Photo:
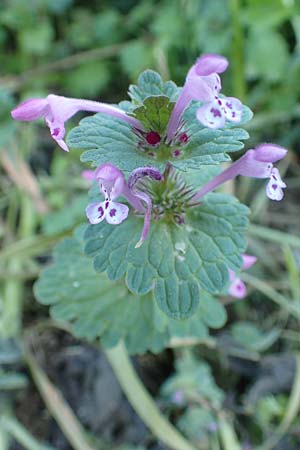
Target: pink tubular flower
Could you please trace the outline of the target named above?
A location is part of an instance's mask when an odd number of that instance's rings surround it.
[[[230,269],[229,268],[230,287],[229,285],[228,293],[232,296],[241,299],[247,296],[247,289],[243,281]],[[242,270],[246,270],[252,266],[257,260],[257,258],[256,257],[251,255],[243,254],[242,257],[243,261]]]
[[[135,246],[136,249],[141,246],[145,240],[148,234],[150,227],[151,216],[152,202],[150,197],[144,192],[142,192],[136,188],[136,184],[138,180],[146,176],[148,176],[155,180],[160,181],[163,177],[161,173],[157,169],[150,167],[145,167],[143,168],[138,168],[133,171],[129,177],[128,181],[128,185],[129,189],[133,192],[136,197],[145,202],[146,206],[146,209],[144,221],[144,225],[140,239]]]
[[[225,182],[236,177],[238,175],[246,176],[256,178],[270,178],[266,188],[266,194],[270,199],[280,201],[283,197],[283,189],[287,186],[281,179],[278,169],[273,167],[273,163],[285,157],[287,150],[279,146],[272,144],[261,144],[255,149],[248,150],[242,157],[235,162],[227,169],[222,172],[202,187],[195,195],[192,200],[192,202],[199,199],[205,195],[218,187]]]
[[[134,127],[141,129],[143,128],[140,122],[132,117],[128,116],[125,112],[118,108],[107,104],[89,100],[69,98],[50,94],[45,98],[38,98],[26,100],[15,108],[11,113],[12,117],[16,120],[23,121],[32,121],[40,118],[44,118],[49,128],[50,128],[51,136],[64,151],[69,151],[69,150],[64,140],[65,132],[65,122],[78,112],[81,111],[100,112],[117,117],[129,123]]]
[[[104,164],[95,171],[94,177],[99,183],[99,187],[103,194],[105,199],[103,202],[94,202],[88,205],[86,209],[86,214],[91,224],[96,224],[102,222],[105,218],[108,223],[116,225],[120,223],[127,218],[129,210],[128,206],[114,201],[118,197],[122,195],[126,184],[124,176],[122,172],[111,164]]]
[[[136,210],[145,214],[144,225],[140,241],[137,243],[136,247],[141,246],[148,234],[150,226],[152,201],[149,196],[145,193],[137,189],[136,184],[138,180],[146,176],[158,181],[162,179],[162,175],[157,169],[150,167],[146,167],[135,169],[130,175],[127,184],[123,173],[116,167],[109,163],[107,163],[98,167],[94,172],[88,170],[87,178],[98,180],[99,187],[105,198],[104,202],[94,202],[88,205],[86,209],[86,214],[91,224],[96,224],[101,222],[105,219],[110,224],[116,225],[121,223],[127,218],[129,211],[128,206],[114,201],[119,196],[123,195]],[[142,202],[146,203],[146,210],[142,203]]]
[[[221,90],[221,81],[218,74],[222,73],[228,68],[228,60],[222,56],[214,54],[205,54],[200,57],[188,72],[185,83],[171,115],[168,126],[167,133],[167,141],[171,141],[172,138],[176,133],[180,125],[182,114],[189,105],[192,100],[197,100],[205,103],[199,110],[198,108],[197,115],[198,120],[206,126],[212,128],[224,127],[225,123],[225,119],[236,122],[241,121],[242,105],[238,99],[232,98],[220,98],[219,94]]]

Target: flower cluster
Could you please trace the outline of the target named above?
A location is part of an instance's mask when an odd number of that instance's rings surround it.
[[[181,155],[180,148],[188,143],[190,137],[184,130],[184,113],[193,101],[201,102],[197,108],[196,115],[200,126],[213,129],[226,127],[228,122],[238,123],[242,121],[243,105],[238,99],[221,95],[221,75],[228,67],[227,59],[219,55],[207,54],[200,57],[190,69],[170,116],[163,136],[153,129],[146,129],[140,121],[116,106],[94,101],[51,95],[45,98],[28,99],[12,111],[12,117],[17,120],[28,121],[44,118],[50,130],[52,137],[63,150],[70,151],[65,141],[65,123],[79,111],[98,112],[113,116],[128,123],[132,128],[133,132],[143,140],[141,145],[154,150],[161,145],[171,149],[170,155],[175,158]],[[130,212],[128,204],[133,208],[134,213],[144,216],[144,224],[137,248],[147,239],[153,212],[163,208],[172,208],[175,203],[171,201],[158,205],[153,203],[154,199],[141,181],[145,177],[158,183],[164,183],[164,175],[154,167],[142,167],[134,169],[126,180],[125,175],[109,161],[93,171],[84,171],[82,176],[97,183],[104,200],[91,203],[86,207],[86,216],[91,224],[97,224],[105,220],[112,225],[118,225],[126,219]],[[175,185],[172,192],[183,200],[180,204],[180,208],[192,208],[199,204],[204,196],[229,180],[239,176],[267,179],[266,193],[269,198],[277,201],[283,199],[283,189],[287,186],[281,179],[278,169],[272,165],[283,158],[287,151],[283,148],[276,145],[266,143],[248,151],[217,176],[201,187],[191,192]],[[238,298],[244,297],[246,293],[245,284],[229,269],[230,282],[229,293]],[[257,259],[249,255],[243,255],[243,269],[248,269]],[[178,226],[184,221],[179,211],[175,221]],[[127,204],[117,201],[119,197],[125,197]],[[155,218],[163,217],[162,213]],[[148,155],[153,154],[149,150]]]

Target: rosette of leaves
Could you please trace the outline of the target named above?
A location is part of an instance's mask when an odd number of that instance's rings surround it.
[[[90,163],[95,167],[108,161],[124,171],[133,171],[136,167],[151,165],[163,170],[168,161],[180,170],[195,169],[200,169],[204,166],[231,160],[228,153],[237,151],[244,147],[243,141],[249,137],[248,133],[239,127],[251,119],[253,113],[244,105],[243,117],[238,127],[229,122],[224,129],[209,129],[200,124],[196,117],[195,110],[202,104],[198,102],[192,102],[191,106],[186,110],[183,117],[185,124],[181,131],[186,133],[190,139],[186,142],[166,144],[164,140],[169,119],[180,90],[172,81],[163,82],[159,74],[151,70],[146,70],[139,76],[137,85],[130,85],[129,90],[131,101],[121,102],[119,106],[140,121],[143,125],[146,131],[153,131],[158,133],[161,138],[160,143],[153,149],[144,146],[143,137],[133,129],[131,125],[114,117],[100,113],[83,119],[68,135],[68,145],[72,148],[79,148],[86,151],[82,154],[81,161]],[[176,150],[180,149],[180,157]]]
[[[166,143],[166,129],[179,89],[173,82],[163,82],[159,74],[148,70],[141,74],[137,84],[129,87],[130,102],[123,102],[121,106],[142,123],[146,130],[139,132],[123,121],[100,114],[83,119],[78,127],[72,130],[68,138],[69,147],[87,149],[81,159],[95,166],[109,161],[126,172],[141,166],[153,165],[164,171],[170,165],[177,170],[177,175],[165,183],[163,192],[154,192],[153,211],[170,207],[170,215],[161,220],[152,221],[150,233],[141,248],[135,248],[142,228],[142,217],[132,214],[116,228],[104,222],[88,227],[84,237],[86,255],[94,259],[94,269],[100,273],[105,272],[110,280],[117,281],[125,278],[126,286],[132,294],[153,296],[160,309],[173,319],[185,319],[193,315],[202,306],[206,304],[205,299],[225,292],[229,282],[228,269],[239,272],[242,262],[241,255],[246,249],[245,233],[248,225],[247,208],[232,197],[219,194],[210,194],[195,208],[187,208],[187,194],[200,187],[204,174],[223,161],[230,159],[226,152],[238,151],[243,145],[242,140],[248,137],[247,132],[230,124],[223,129],[207,129],[196,120],[195,107],[199,106],[199,102],[195,102],[185,111],[183,132],[188,136],[187,142],[181,143],[179,159],[174,156],[174,145]],[[145,137],[148,129],[162,137],[154,148],[148,149]],[[199,173],[199,180],[193,175],[194,183],[186,183],[179,174],[185,174],[189,180],[191,171]],[[250,119],[252,113],[245,106],[242,123]],[[184,213],[184,220],[180,225],[170,218]]]
[[[158,352],[170,344],[172,338],[181,337],[195,337],[202,341],[208,337],[208,327],[217,328],[223,325],[226,319],[226,313],[222,304],[212,296],[205,294],[196,311],[192,317],[178,321],[167,316],[158,308],[152,292],[139,296],[130,292],[122,280],[113,282],[104,274],[99,275],[94,269],[92,259],[86,256],[83,251],[83,242],[84,226],[78,229],[73,237],[63,240],[54,251],[52,264],[43,271],[35,286],[35,295],[39,302],[50,306],[51,317],[59,321],[66,321],[71,324],[73,333],[78,337],[92,341],[100,339],[104,347],[113,347],[122,339],[125,343],[130,354],[143,353],[148,350]]]

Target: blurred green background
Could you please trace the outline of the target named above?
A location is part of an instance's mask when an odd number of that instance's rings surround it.
[[[226,56],[231,63],[222,78],[224,95],[238,97],[254,111],[254,118],[247,127],[251,136],[247,149],[266,140],[289,148],[289,156],[281,164],[282,173],[288,175],[285,201],[278,204],[267,200],[261,183],[256,180],[242,180],[230,188],[252,208],[252,226],[249,236],[250,251],[260,258],[251,275],[244,275],[250,290],[249,300],[228,305],[229,323],[219,334],[224,350],[213,355],[209,349],[196,348],[197,357],[208,362],[218,383],[226,394],[226,406],[238,432],[239,450],[261,449],[300,450],[298,409],[300,404],[299,370],[293,366],[293,356],[299,353],[300,295],[300,236],[299,217],[300,173],[299,162],[300,138],[300,0],[93,0],[0,0],[0,7],[0,243],[0,450],[16,449],[45,450],[31,435],[47,440],[59,449],[69,449],[67,441],[54,440],[50,425],[45,432],[38,432],[33,424],[45,406],[39,403],[30,420],[23,407],[37,395],[26,369],[31,365],[21,346],[32,327],[42,326],[48,314],[47,310],[36,304],[32,292],[32,284],[48,259],[54,244],[83,220],[88,184],[79,176],[83,168],[77,151],[66,154],[56,147],[43,123],[17,124],[10,119],[10,111],[19,101],[34,96],[45,96],[51,93],[117,103],[125,99],[128,85],[136,80],[142,69],[151,68],[161,73],[164,79],[172,79],[179,85],[183,84],[187,71],[201,53],[212,52]],[[173,394],[171,381],[158,395],[160,383],[174,370],[178,379],[191,377],[196,394],[202,396],[195,372],[199,369],[189,363],[178,363],[184,355],[176,351],[163,362],[163,376],[153,389],[166,412],[200,449],[218,450],[207,416],[194,407],[183,416],[166,397],[168,390]],[[54,332],[48,336],[55,350],[67,353],[83,344],[63,339],[63,345]],[[160,356],[147,363],[159,371],[161,367]],[[112,432],[115,443],[107,447],[97,441],[97,448],[113,448],[121,443]],[[56,369],[52,367],[52,376],[68,398],[63,385],[55,376]],[[148,446],[149,438],[136,438],[132,441]],[[209,380],[212,374],[202,364]],[[80,114],[67,125],[77,123]],[[232,353],[241,359],[231,360]],[[228,380],[226,370],[233,374]]]

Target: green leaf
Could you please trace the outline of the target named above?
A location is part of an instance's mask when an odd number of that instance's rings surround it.
[[[244,145],[241,141],[248,138],[248,133],[240,128],[234,128],[232,123],[227,123],[225,129],[210,129],[202,126],[196,117],[196,110],[200,103],[195,102],[185,113],[186,131],[189,137],[187,144],[180,146],[181,156],[177,157],[173,156],[173,152],[179,145],[167,146],[162,139],[160,146],[154,148],[150,146],[146,152],[142,144],[147,145],[143,138],[134,132],[131,125],[115,117],[99,114],[83,119],[78,126],[69,133],[67,143],[72,148],[79,148],[87,151],[80,157],[83,162],[91,162],[94,167],[109,161],[125,171],[131,171],[140,166],[151,165],[163,170],[166,162],[171,161],[174,166],[180,170],[195,169],[203,169],[203,165],[217,164],[224,161],[230,161],[230,157],[226,153],[240,150]],[[162,130],[166,127],[167,117],[171,109],[171,103],[167,103],[166,96],[147,97],[144,104],[129,114],[138,114],[140,119],[149,127],[151,123]],[[252,118],[252,112],[245,106],[241,125]],[[162,102],[162,110],[155,119],[155,111],[159,102]],[[122,103],[123,107],[130,111],[129,105]]]
[[[195,359],[192,355],[187,355],[176,360],[176,370],[175,374],[171,375],[162,387],[162,395],[172,398],[177,391],[181,391],[186,402],[193,400],[196,395],[200,396],[203,400],[207,401],[215,408],[220,408],[221,405],[224,398],[224,395],[220,388],[215,383],[210,366],[204,361]]]
[[[151,294],[140,297],[129,292],[123,282],[111,282],[104,274],[100,275],[94,271],[92,260],[83,254],[81,241],[82,229],[77,232],[77,237],[64,239],[56,248],[54,252],[54,260],[51,266],[43,270],[34,288],[37,299],[43,304],[50,305],[51,309],[51,315],[57,320],[71,322],[74,334],[78,337],[93,340],[100,338],[103,346],[110,347],[116,345],[123,338],[130,353],[142,353],[148,350],[158,352],[168,345],[172,337],[196,337],[200,339],[208,338],[207,326],[204,324],[206,312],[199,308],[193,317],[180,321],[176,321],[163,314],[157,306]],[[207,304],[214,299],[206,295]]]
[[[152,70],[146,70],[140,74],[137,85],[130,85],[128,94],[134,103],[139,104],[143,103],[146,98],[150,96],[166,96],[172,101],[176,101],[180,90],[175,83],[171,81],[163,82],[161,76],[156,72]]]
[[[143,124],[146,130],[152,130],[157,132],[162,135],[165,133],[169,120],[171,114],[174,107],[174,103],[171,103],[169,98],[166,96],[152,96],[145,99],[143,105],[135,109],[131,114]]]
[[[194,101],[184,114],[186,125],[184,130],[189,137],[187,144],[182,149],[183,156],[179,159],[175,158],[171,159],[173,165],[180,170],[195,169],[199,169],[204,165],[216,164],[231,160],[227,153],[233,152],[241,149],[245,146],[242,141],[249,138],[248,132],[241,128],[235,128],[233,123],[227,122],[225,128],[217,129],[212,129],[204,127],[197,119],[196,112],[201,103]],[[246,123],[251,119],[253,115],[251,111],[248,107],[244,106],[242,120],[238,125],[240,126]]]
[[[133,133],[132,128],[128,123],[114,117],[101,114],[97,114],[86,118],[81,121],[79,126],[74,128],[69,134],[67,139],[68,145],[72,148],[78,148],[88,150],[81,157],[82,162],[91,162],[94,167],[109,161],[117,166],[120,170],[131,171],[140,166],[149,165],[150,158],[146,157],[142,152],[137,151],[138,143],[138,139],[137,134]],[[161,168],[165,165],[161,162],[160,166]]]
[[[152,223],[148,238],[140,248],[135,248],[135,244],[138,242],[143,224],[142,219],[133,215],[117,227],[104,223],[89,226],[85,235],[87,255],[93,257],[95,269],[99,272],[106,272],[110,280],[118,280],[125,276],[127,286],[131,292],[143,295],[154,289],[154,296],[160,309],[172,318],[179,319],[186,318],[194,314],[199,302],[206,293],[215,294],[220,292],[228,285],[228,267],[236,271],[240,269],[242,262],[240,254],[246,249],[246,241],[244,235],[248,225],[247,214],[249,210],[232,197],[219,194],[210,194],[203,202],[199,208],[191,210],[187,216],[185,225],[179,226],[172,223],[156,222]]]
[[[274,328],[267,332],[262,332],[254,323],[248,322],[244,322],[240,321],[232,325],[231,329],[231,333],[235,340],[244,347],[249,350],[254,351],[262,352],[266,350],[273,345],[280,335],[280,329]]]

